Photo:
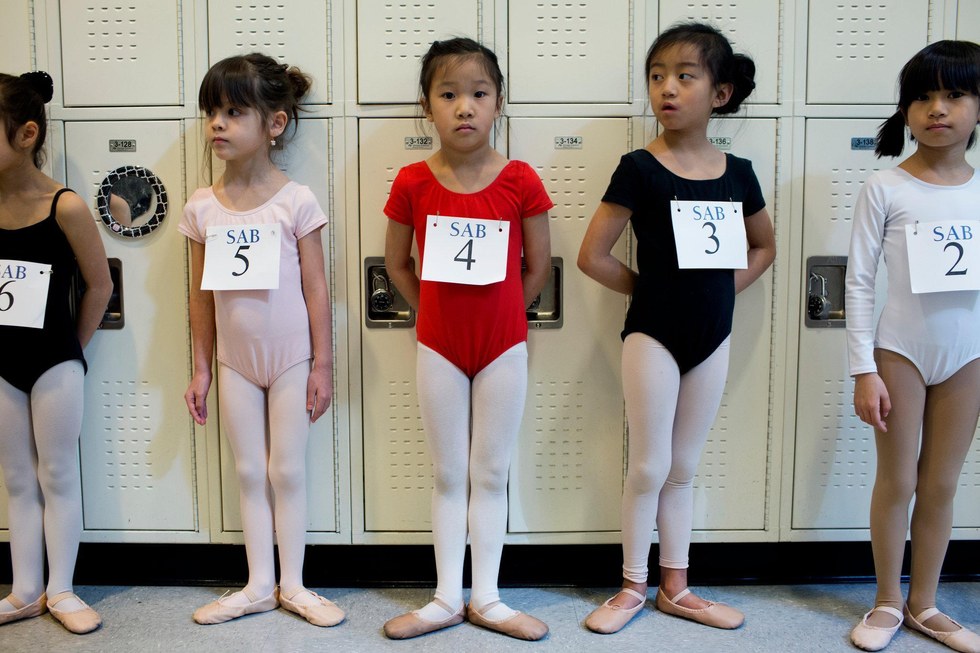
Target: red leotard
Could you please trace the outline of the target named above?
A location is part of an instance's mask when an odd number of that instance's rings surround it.
[[[414,227],[420,255],[424,260],[427,215],[438,215],[510,222],[507,268],[505,279],[500,282],[483,286],[427,281],[421,281],[417,329],[418,341],[443,356],[471,378],[511,347],[527,339],[527,326],[523,294],[521,263],[523,241],[521,220],[543,213],[554,206],[538,176],[527,163],[510,160],[491,185],[473,194],[457,193],[442,187],[424,161],[402,167],[394,181],[384,212],[390,219]]]

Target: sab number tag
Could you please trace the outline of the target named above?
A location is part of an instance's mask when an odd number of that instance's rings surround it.
[[[421,280],[476,285],[486,285],[503,281],[506,273],[510,223],[503,220],[477,219],[429,215],[427,219]]]
[[[278,289],[279,283],[281,224],[247,224],[243,225],[228,225],[208,227],[206,231],[204,271],[201,290],[247,290]]]

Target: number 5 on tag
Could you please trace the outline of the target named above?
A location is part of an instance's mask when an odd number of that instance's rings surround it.
[[[281,226],[277,224],[256,224],[252,225],[231,225],[208,227],[206,231],[204,269],[201,290],[244,290],[277,289],[279,284]]]
[[[962,290],[980,290],[980,245],[977,241],[980,236],[980,221],[946,221],[905,225],[906,233],[911,289],[914,294]]]

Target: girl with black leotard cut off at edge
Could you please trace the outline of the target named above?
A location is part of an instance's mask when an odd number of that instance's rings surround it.
[[[629,433],[628,466],[622,501],[623,589],[588,616],[584,625],[595,632],[609,634],[620,630],[645,606],[651,536],[656,524],[660,543],[660,577],[655,606],[663,612],[719,628],[738,628],[744,616],[732,607],[702,599],[687,588],[688,553],[693,519],[693,481],[701,452],[718,409],[726,380],[735,296],[765,272],[775,258],[775,238],[758,181],[749,161],[718,151],[706,137],[711,114],[733,114],[753,89],[755,66],[747,56],[734,54],[726,37],[708,24],[688,23],[675,25],[658,36],[648,52],[645,69],[651,107],[662,132],[644,148],[624,155],[590,223],[580,249],[578,266],[589,276],[610,289],[632,296],[623,331],[622,377]],[[638,246],[636,272],[613,256],[611,250],[630,223]]]
[[[0,203],[0,338],[5,346],[0,365],[0,461],[9,498],[10,546],[13,580],[11,593],[0,602],[0,625],[50,612],[70,632],[84,634],[100,627],[101,617],[73,593],[72,580],[82,526],[81,482],[77,454],[82,422],[85,361],[82,351],[101,322],[112,288],[105,251],[93,217],[82,199],[42,172],[46,122],[44,106],[53,96],[53,82],[46,72],[30,72],[18,77],[0,73]],[[75,320],[70,310],[70,278],[78,269],[86,286]],[[47,556],[48,578],[44,584],[45,552]]]

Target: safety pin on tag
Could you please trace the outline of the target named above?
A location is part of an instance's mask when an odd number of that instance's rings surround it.
[[[439,226],[438,225],[438,220],[440,216],[439,212],[437,211],[436,215],[433,217],[435,217],[435,221],[434,221],[432,226],[435,227]]]
[[[205,239],[205,243],[207,243],[216,240],[219,236],[218,232],[216,231],[212,233],[207,233]]]
[[[914,223],[913,235],[917,236],[918,234],[918,230],[917,232],[919,222],[917,219]]]
[[[737,205],[730,196],[729,201],[732,207],[733,213],[737,215],[738,213]]]
[[[498,216],[498,232],[502,232],[503,231],[502,226],[502,216]]]
[[[675,193],[674,197],[674,201],[677,207],[676,211],[679,213],[680,211],[681,213],[681,209],[679,205],[679,201]]]

